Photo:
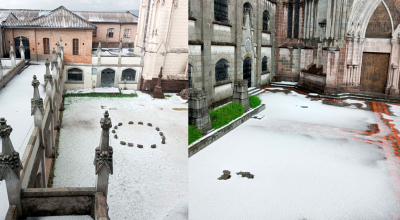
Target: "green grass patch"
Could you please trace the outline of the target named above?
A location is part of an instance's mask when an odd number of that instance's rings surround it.
[[[165,97],[172,97],[172,95],[165,95]]]
[[[202,137],[202,133],[200,129],[199,129],[194,126],[189,126],[189,133],[188,137],[189,145],[197,140]]]
[[[249,95],[249,99],[251,108],[255,108],[261,104],[261,101],[259,97],[255,95],[251,95],[250,97]]]
[[[132,97],[136,97],[139,95],[135,94],[107,94],[89,93],[85,94],[79,93],[75,94],[69,93],[64,95],[66,96],[64,97],[98,97],[115,98],[121,98]]]
[[[210,117],[212,125],[214,129],[217,129],[227,124],[244,114],[244,107],[240,104],[232,102],[222,107],[215,110],[210,111]]]

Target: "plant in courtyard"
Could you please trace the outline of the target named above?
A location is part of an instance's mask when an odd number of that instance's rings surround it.
[[[189,133],[188,137],[189,145],[197,140],[202,137],[202,133],[200,129],[199,129],[194,126],[189,126]]]
[[[212,125],[213,129],[217,129],[227,124],[244,114],[244,107],[240,104],[232,102],[222,107],[215,110],[213,110],[209,112]]]
[[[123,88],[119,88],[119,92],[122,96],[122,92]]]
[[[173,97],[170,95],[165,95],[165,97]]]
[[[249,99],[251,108],[254,108],[260,105],[261,103],[261,101],[259,97],[255,95],[251,95],[250,97],[249,95]]]

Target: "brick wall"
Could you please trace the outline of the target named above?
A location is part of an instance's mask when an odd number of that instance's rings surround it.
[[[8,42],[16,37],[21,36],[27,37],[29,41],[31,60],[42,60],[52,55],[53,46],[56,49],[56,43],[60,41],[60,36],[63,39],[64,55],[65,62],[84,63],[91,63],[92,49],[92,29],[59,29],[39,28],[35,29],[27,28],[23,28],[19,29],[5,29],[5,38],[7,42]],[[43,38],[49,38],[50,54],[44,54]],[[73,39],[79,39],[79,55],[73,55]],[[7,43],[7,53],[9,53],[10,48],[10,44]]]
[[[130,39],[133,47],[134,43],[137,29],[137,24],[133,24],[109,23],[98,23],[96,22],[94,23],[97,27],[98,25],[96,37],[93,37],[93,43],[98,43],[101,38],[102,43],[102,47],[108,47],[106,43],[105,44],[106,40],[107,29],[112,28],[114,28],[114,34],[112,38],[109,38],[109,43],[119,43],[119,39],[123,39],[124,31],[126,29],[130,29],[131,31],[130,37],[125,40],[126,44]],[[111,44],[114,45],[116,44]]]

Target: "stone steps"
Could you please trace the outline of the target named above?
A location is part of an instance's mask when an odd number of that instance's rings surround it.
[[[255,87],[251,87],[249,88],[248,89],[248,94],[249,96],[253,95],[257,95],[266,91],[263,90]]]

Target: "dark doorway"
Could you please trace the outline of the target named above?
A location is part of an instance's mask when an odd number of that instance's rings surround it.
[[[252,59],[250,57],[246,57],[248,58],[245,58],[243,65],[243,79],[246,79],[248,82],[248,88],[251,87],[251,67]]]
[[[101,73],[101,87],[114,87],[115,75],[115,71],[112,69],[104,69]]]
[[[377,92],[384,93],[387,81],[390,54],[368,53],[363,53],[362,69],[360,83],[360,88],[362,91]]]
[[[29,39],[25,37],[21,36],[22,42],[25,49],[25,59],[30,59],[30,54]],[[17,37],[15,38],[14,39],[15,44],[16,58],[21,58],[20,49],[19,51],[20,41],[20,37]]]

